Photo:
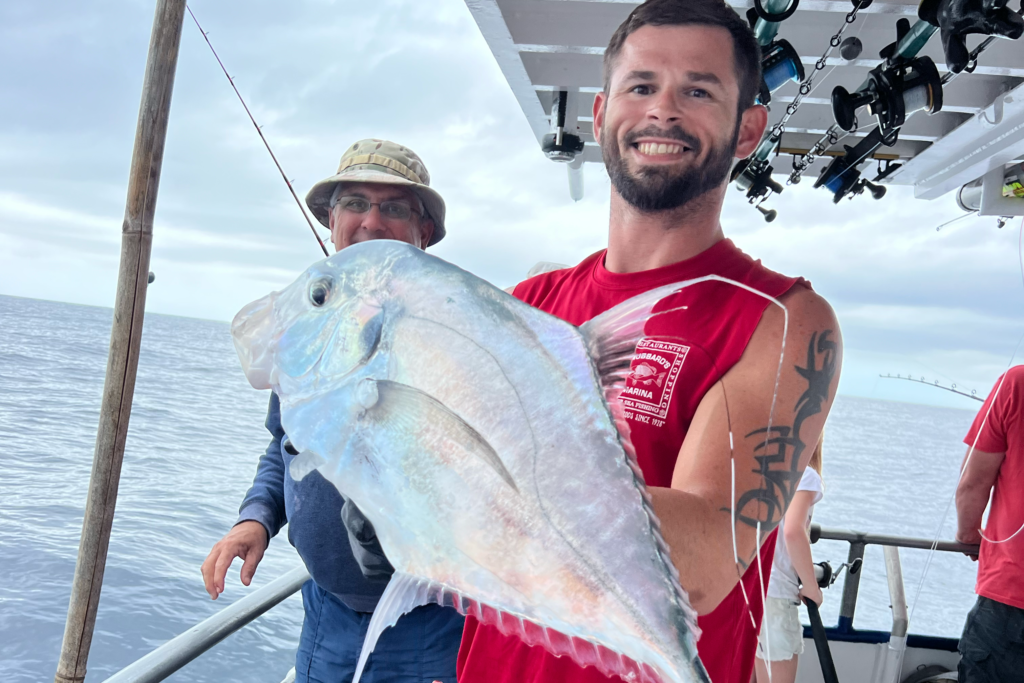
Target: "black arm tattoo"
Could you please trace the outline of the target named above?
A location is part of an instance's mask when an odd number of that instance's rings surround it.
[[[759,437],[753,452],[759,467],[753,471],[761,475],[761,485],[742,494],[737,500],[736,519],[752,528],[760,525],[763,534],[768,534],[780,523],[794,495],[802,475],[800,460],[806,446],[800,435],[802,425],[806,419],[821,412],[823,404],[829,399],[829,388],[836,372],[837,344],[829,338],[833,330],[826,330],[819,334],[813,334],[808,347],[806,367],[795,366],[796,372],[807,381],[808,387],[799,398],[795,407],[796,413],[792,426],[774,426],[761,428],[748,433],[745,438]]]

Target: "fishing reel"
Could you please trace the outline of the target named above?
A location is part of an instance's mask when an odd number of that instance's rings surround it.
[[[541,149],[549,159],[553,161],[567,163],[573,161],[577,155],[584,151],[585,144],[580,136],[566,131],[566,123],[569,95],[567,91],[563,90],[558,92],[553,113],[554,132],[544,136],[541,142]]]
[[[837,580],[845,569],[850,575],[854,575],[858,573],[862,565],[862,559],[857,557],[854,561],[841,564],[836,570],[833,570],[829,562],[825,561],[814,564],[815,577],[819,588],[825,589],[831,587]]]
[[[965,35],[976,34],[1017,39],[1024,35],[1024,18],[1006,7],[1008,0],[922,0],[919,6],[918,16],[923,21],[940,28],[942,44],[947,66],[952,73],[959,73],[964,70],[973,71],[969,66],[972,57],[966,47]]]
[[[897,22],[897,41],[887,46],[881,51],[880,56],[885,60],[869,72],[867,79],[857,92],[851,93],[841,86],[834,88],[831,98],[833,113],[836,123],[846,131],[851,132],[856,129],[856,110],[865,105],[876,120],[884,138],[895,135],[912,113],[923,110],[934,114],[942,109],[942,87],[941,80],[934,62],[928,57],[905,58],[897,55],[897,46],[910,30],[910,24],[904,17]]]
[[[885,67],[884,62],[869,73],[867,82],[856,93],[851,93],[841,86],[834,88],[831,98],[834,118],[837,124],[849,133],[856,129],[856,110],[865,105],[869,113],[875,116],[883,135],[887,137],[898,132],[910,114],[919,111],[934,113],[942,109],[942,87],[937,69],[929,57],[918,57],[911,59],[900,59],[898,65]]]
[[[754,205],[757,210],[762,213],[766,222],[773,222],[777,216],[777,211],[762,207],[761,203],[772,193],[781,193],[783,188],[778,182],[772,179],[773,167],[766,162],[759,161],[751,157],[740,161],[733,169],[731,180],[735,182],[739,191],[745,191],[748,202]]]
[[[769,104],[771,100],[771,94],[778,90],[789,81],[800,82],[805,78],[805,71],[800,59],[799,55],[789,42],[783,39],[779,39],[761,48],[762,79],[758,96],[758,102],[763,105]]]
[[[892,173],[901,166],[887,160],[884,170],[880,167],[878,175],[871,181],[862,178],[858,166],[866,160],[882,145],[892,145],[895,141],[895,136],[888,142],[882,136],[880,131],[877,127],[859,143],[854,147],[844,146],[846,151],[843,155],[832,160],[828,166],[823,170],[814,184],[815,188],[824,187],[833,193],[833,202],[837,203],[844,198],[862,194],[866,191],[877,201],[886,195],[886,187],[875,184]]]

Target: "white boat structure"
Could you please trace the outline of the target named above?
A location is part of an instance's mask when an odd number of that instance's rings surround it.
[[[866,192],[880,199],[886,185],[911,185],[917,198],[931,200],[970,184],[974,189],[963,192],[964,207],[988,216],[1024,215],[1024,202],[1002,198],[1004,168],[1024,159],[1024,40],[992,39],[958,75],[949,70],[936,27],[919,19],[916,0],[869,0],[856,6],[851,0],[763,0],[761,8],[778,16],[793,14],[777,23],[756,18],[754,30],[770,59],[768,68],[779,88],[770,93],[769,131],[755,161],[737,182],[757,206],[792,180],[818,184],[838,200]],[[638,3],[619,0],[465,0],[539,143],[550,158],[567,163],[571,197],[579,200],[583,194],[582,164],[602,161],[593,133],[592,107],[595,94],[601,90],[603,52],[612,33]],[[886,92],[881,76],[903,71],[904,92]],[[853,110],[856,94],[877,91],[875,116],[867,110],[871,101]],[[742,15],[757,11],[748,0],[727,0]],[[837,121],[833,99],[839,99],[843,114],[852,114],[857,121]],[[795,102],[795,110],[774,140],[771,133]],[[966,46],[973,51],[986,41],[986,36],[969,35]],[[885,61],[878,54],[893,44],[897,57]],[[903,106],[884,107],[888,95],[904,100]],[[797,77],[801,72],[808,86],[803,96]],[[563,140],[582,142],[578,152]],[[833,96],[837,87],[845,88],[846,97]],[[873,146],[873,133],[885,140]],[[838,123],[854,124],[850,133]],[[829,40],[841,32],[835,47]],[[795,167],[807,163],[795,176]]]
[[[770,128],[756,154],[736,167],[735,183],[769,221],[777,214],[762,203],[794,182],[811,182],[838,201],[866,193],[881,200],[887,185],[912,185],[916,198],[931,200],[956,190],[963,210],[998,217],[1024,215],[1024,198],[1003,196],[1007,177],[1024,158],[1024,41],[969,35],[966,63],[948,66],[935,26],[919,19],[919,6],[911,0],[785,0],[727,1],[748,17],[761,44],[767,75],[760,99],[771,107]],[[132,398],[144,309],[152,228],[169,104],[185,7],[185,0],[158,0],[132,166],[113,331],[90,490],[57,683],[83,681],[99,596]],[[614,30],[638,3],[619,0],[465,0],[536,136],[540,153],[567,165],[570,196],[583,197],[583,164],[602,160],[593,136],[592,103],[601,86],[602,52]],[[849,543],[838,623],[815,634],[808,626],[798,682],[897,683],[954,680],[958,639],[910,635],[899,548],[961,553],[977,549],[956,543],[814,527],[812,537]],[[255,591],[107,679],[109,683],[161,681],[299,589],[309,574],[301,567]],[[858,630],[854,625],[863,556],[867,545],[883,546],[893,619],[890,631]],[[817,657],[834,663],[835,675]]]

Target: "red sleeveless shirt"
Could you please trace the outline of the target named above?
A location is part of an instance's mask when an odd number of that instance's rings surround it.
[[[659,302],[655,310],[679,309],[648,321],[621,398],[630,425],[631,439],[648,486],[669,487],[679,451],[695,411],[706,392],[739,360],[770,301],[730,284],[711,281],[697,284]],[[537,276],[517,285],[513,295],[527,303],[578,326],[627,299],[657,287],[712,274],[730,278],[777,299],[803,280],[772,272],[739,250],[730,240],[724,239],[691,259],[657,269],[627,274],[614,274],[604,268],[604,250],[587,258],[578,266]],[[457,667],[459,683],[622,683],[622,679],[605,677],[592,667],[582,668],[567,657],[556,657],[540,646],[531,647],[515,636],[507,636],[469,616],[466,621]],[[757,585],[757,563],[753,563],[737,586],[714,611],[697,619],[702,632],[697,649],[713,683],[749,683],[762,611],[761,593]],[[761,557],[765,590],[775,549],[774,531],[762,544]]]

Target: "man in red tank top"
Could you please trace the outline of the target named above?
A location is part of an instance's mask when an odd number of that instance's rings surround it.
[[[578,325],[630,297],[662,285],[712,274],[738,281],[757,292],[716,281],[699,283],[659,303],[673,312],[648,321],[621,398],[633,442],[682,583],[700,617],[699,653],[713,683],[747,683],[751,676],[762,604],[774,548],[774,531],[794,494],[834,398],[841,361],[841,339],[833,311],[804,281],[776,274],[741,252],[723,234],[719,220],[732,161],[752,154],[766,128],[766,109],[754,103],[761,77],[759,48],[748,26],[721,0],[649,0],[635,9],[614,34],[605,53],[605,84],[594,103],[594,128],[612,184],[608,247],[573,268],[543,274],[520,284],[513,293],[520,299]],[[583,668],[468,617],[458,661],[459,683],[603,683],[610,680],[591,667]],[[778,299],[788,309],[788,325],[782,309],[756,291]]]

